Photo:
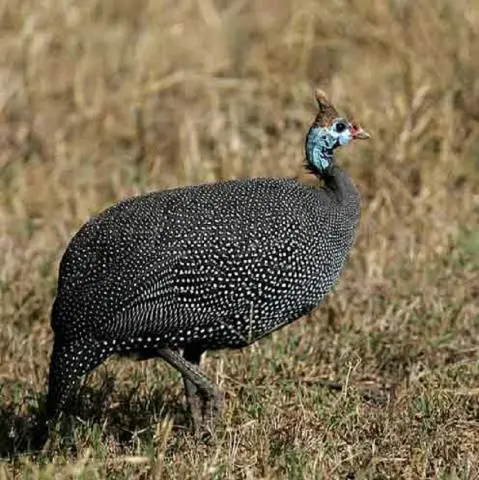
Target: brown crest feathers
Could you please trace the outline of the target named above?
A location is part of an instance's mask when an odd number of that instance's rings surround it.
[[[330,125],[332,121],[340,116],[329,100],[325,92],[318,88],[315,91],[315,98],[318,104],[318,112],[313,123],[313,126],[325,126]]]

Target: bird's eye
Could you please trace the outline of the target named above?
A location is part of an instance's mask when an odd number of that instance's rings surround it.
[[[335,127],[337,133],[340,133],[344,131],[347,127],[347,126],[344,122],[340,121],[342,122],[338,122]]]

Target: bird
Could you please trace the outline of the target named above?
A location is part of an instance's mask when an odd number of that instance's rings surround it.
[[[318,110],[305,139],[305,167],[316,177],[314,186],[295,179],[270,177],[228,180],[151,192],[124,199],[89,219],[72,238],[60,262],[57,289],[51,312],[51,326],[54,338],[50,362],[46,411],[48,422],[57,419],[70,403],[80,379],[113,355],[142,359],[161,358],[182,374],[189,416],[194,431],[214,431],[221,413],[223,394],[199,367],[205,351],[243,348],[309,313],[319,305],[340,277],[354,242],[360,218],[360,195],[347,173],[335,163],[334,151],[356,139],[367,139],[371,136],[355,121],[341,116],[323,91],[317,88],[315,94]]]

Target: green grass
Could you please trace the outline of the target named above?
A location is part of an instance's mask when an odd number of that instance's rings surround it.
[[[68,2],[18,0],[0,5],[0,396],[0,478],[203,478],[207,479],[414,478],[467,479],[479,478],[479,363],[477,354],[479,325],[479,147],[478,108],[479,8],[474,2],[435,0],[429,2],[335,1],[324,2],[195,0],[167,1],[91,0]],[[312,92],[316,85],[329,92],[338,108],[351,112],[374,138],[341,151],[338,158],[362,192],[363,208],[360,231],[346,271],[330,297],[314,313],[244,350],[208,353],[203,368],[225,394],[225,407],[216,435],[206,442],[195,439],[189,431],[180,376],[160,360],[143,362],[111,359],[89,376],[79,393],[73,415],[63,419],[42,449],[34,445],[36,417],[44,404],[52,337],[48,320],[56,286],[58,262],[70,238],[88,217],[123,197],[145,191],[220,179],[271,175],[313,180],[302,169],[304,135],[315,113]]]

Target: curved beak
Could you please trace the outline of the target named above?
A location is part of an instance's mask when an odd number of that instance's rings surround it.
[[[363,140],[371,138],[371,135],[364,130],[360,127],[357,127],[352,133],[352,138],[354,139],[358,139]]]

